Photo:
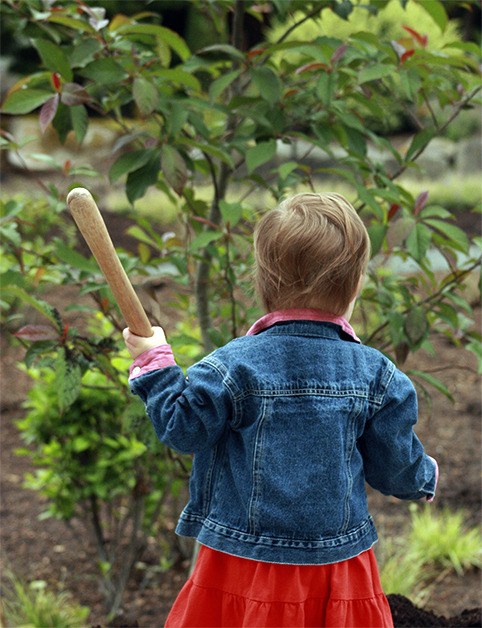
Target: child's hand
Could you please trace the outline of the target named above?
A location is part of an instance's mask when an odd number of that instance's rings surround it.
[[[164,331],[161,327],[155,326],[153,328],[153,335],[147,338],[138,336],[134,334],[127,328],[123,330],[123,335],[126,346],[132,358],[134,359],[147,350],[167,343]]]

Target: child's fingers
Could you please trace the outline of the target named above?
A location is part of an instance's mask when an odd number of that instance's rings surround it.
[[[161,327],[153,327],[153,336],[146,338],[138,336],[132,333],[129,328],[125,328],[122,333],[127,348],[133,358],[135,358],[142,353],[147,350],[167,343],[164,331]]]

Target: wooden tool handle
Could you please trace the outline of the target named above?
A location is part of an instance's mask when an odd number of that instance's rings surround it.
[[[129,329],[136,335],[143,337],[149,337],[153,335],[152,327],[139,299],[124,269],[121,264],[101,214],[91,194],[87,189],[79,187],[71,190],[67,197],[67,205],[78,227],[95,258],[111,290]]]

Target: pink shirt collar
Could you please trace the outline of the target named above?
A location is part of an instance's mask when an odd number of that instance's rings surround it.
[[[334,323],[342,328],[344,332],[353,338],[357,342],[361,342],[348,322],[344,317],[335,315],[315,309],[307,308],[294,308],[271,312],[263,316],[251,326],[246,335],[254,335],[271,326],[277,323],[282,322],[296,321],[303,320]]]

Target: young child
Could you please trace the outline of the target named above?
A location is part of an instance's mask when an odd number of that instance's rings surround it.
[[[255,232],[255,280],[257,291],[267,313],[243,337],[235,339],[192,366],[184,377],[159,326],[151,338],[140,338],[124,330],[125,341],[133,359],[129,385],[143,400],[159,439],[177,451],[194,453],[189,502],[180,516],[177,534],[195,537],[202,546],[194,571],[172,607],[166,627],[205,626],[316,626],[359,627],[392,626],[390,608],[381,587],[373,548],[378,536],[367,508],[365,481],[383,493],[405,499],[434,498],[438,464],[426,454],[412,428],[417,420],[417,395],[409,379],[378,351],[362,345],[348,322],[367,267],[370,247],[367,231],[353,207],[339,194],[296,194],[262,217]]]

